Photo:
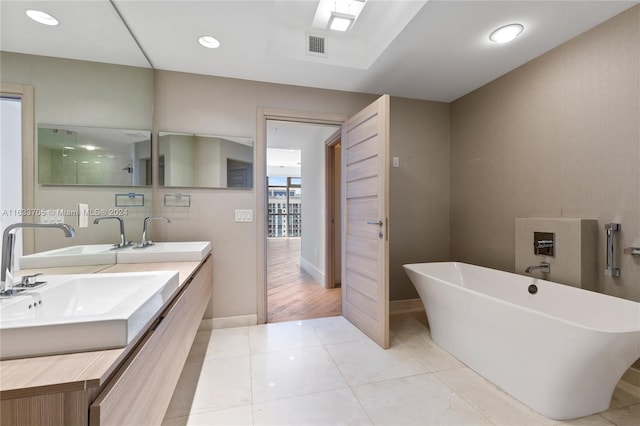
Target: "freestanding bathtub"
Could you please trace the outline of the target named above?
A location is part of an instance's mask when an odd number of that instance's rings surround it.
[[[550,418],[562,420],[586,416],[608,409],[614,389],[622,375],[640,356],[640,303],[630,301],[543,280],[462,263],[445,262],[403,265],[416,288],[425,307],[433,340],[472,369],[536,411]],[[538,288],[534,295],[528,291],[531,284]]]

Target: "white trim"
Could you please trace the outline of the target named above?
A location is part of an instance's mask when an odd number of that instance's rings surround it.
[[[416,298],[414,299],[409,299],[390,301],[389,304],[389,314],[391,315],[404,313],[419,312],[424,312],[424,306],[420,298]]]
[[[257,286],[256,299],[257,305],[257,322],[263,324],[267,322],[266,261],[266,211],[267,207],[266,192],[266,143],[267,139],[266,130],[266,120],[280,120],[310,123],[342,125],[348,116],[344,114],[308,112],[265,107],[257,107],[256,146],[255,152],[256,160],[254,171],[256,197],[257,201],[256,211],[257,217],[256,224]]]
[[[203,319],[197,331],[202,331],[216,329],[230,328],[248,326],[257,325],[257,314],[253,314],[249,315],[239,316],[218,318],[208,319]]]
[[[312,276],[312,278],[325,287],[325,276],[324,272],[319,269],[309,261],[302,257],[300,257],[300,267]]]

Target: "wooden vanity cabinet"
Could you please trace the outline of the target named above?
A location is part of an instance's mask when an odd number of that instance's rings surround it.
[[[79,383],[52,385],[50,392],[44,387],[41,392],[24,389],[24,397],[12,397],[0,401],[0,424],[13,426],[34,425],[68,426],[145,425],[160,425],[179,379],[181,372],[212,293],[213,262],[210,254],[182,285],[178,293],[128,354],[117,363],[105,368],[111,377],[101,385],[93,387],[87,382],[78,390]]]
[[[90,407],[90,426],[151,425],[161,424],[184,365],[189,351],[211,295],[212,262],[209,257],[187,284],[185,288],[159,318],[135,350]]]

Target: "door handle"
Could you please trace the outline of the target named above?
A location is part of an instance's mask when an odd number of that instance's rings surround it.
[[[380,227],[381,228],[382,228],[384,224],[385,223],[381,220],[377,220],[379,221],[368,221],[367,224],[370,225],[375,225]],[[383,234],[382,229],[380,229],[378,232],[378,238],[383,238]]]

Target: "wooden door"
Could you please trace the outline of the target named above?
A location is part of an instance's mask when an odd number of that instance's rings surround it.
[[[342,130],[342,224],[342,311],[344,316],[383,348],[389,348],[389,338],[388,323],[389,319],[388,238],[388,198],[389,96],[385,95],[346,121]]]

